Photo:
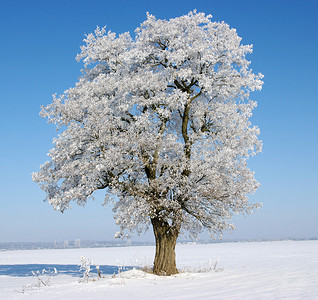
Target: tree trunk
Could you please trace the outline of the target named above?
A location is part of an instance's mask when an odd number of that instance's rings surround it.
[[[158,275],[164,275],[168,276],[179,273],[176,267],[175,252],[176,241],[179,234],[179,230],[170,226],[167,222],[162,221],[157,218],[151,219],[156,242],[156,251],[154,263],[154,267],[153,272]]]

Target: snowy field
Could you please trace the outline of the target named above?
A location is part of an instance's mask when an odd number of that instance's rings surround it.
[[[262,242],[180,245],[177,246],[177,265],[181,274],[169,277],[160,277],[141,271],[140,267],[151,266],[154,255],[154,247],[150,246],[110,248],[98,248],[4,251],[0,252],[0,299],[153,299],[318,299],[318,241],[282,241],[278,242]],[[83,271],[79,272],[80,256],[91,259],[95,264],[100,266],[103,278],[98,279],[96,269],[93,265],[89,281],[81,282]],[[39,276],[46,285],[45,287],[32,272],[44,270],[53,273]],[[54,268],[58,270],[54,275]]]

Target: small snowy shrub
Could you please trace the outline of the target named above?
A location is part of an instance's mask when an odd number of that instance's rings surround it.
[[[42,271],[38,271],[34,272],[33,270],[31,271],[33,276],[37,279],[37,284],[39,287],[43,285],[43,286],[47,286],[50,285],[52,275],[58,274],[57,273],[57,269],[55,268],[51,271],[44,269]]]
[[[94,264],[90,259],[86,258],[83,256],[81,256],[80,272],[81,271],[83,271],[83,276],[82,281],[86,281],[85,280],[88,282],[90,276],[91,276],[90,272],[92,271],[91,266],[95,266],[97,273],[99,278],[102,278],[100,268],[99,266]]]
[[[210,259],[202,265],[199,266],[195,268],[193,268],[189,266],[182,268],[182,272],[187,272],[194,273],[192,272],[202,273],[213,272],[211,271],[218,272],[223,271],[224,269],[223,267],[221,268],[218,267],[219,260],[219,256],[214,262],[212,259]]]
[[[37,283],[35,284],[28,284],[22,287],[22,293],[25,293],[27,289],[40,288],[38,287],[45,286],[49,286],[51,283],[52,276],[57,274],[57,270],[55,267],[53,270],[49,270],[43,269],[42,271],[36,270],[38,271],[34,271],[32,270],[31,272],[34,278],[36,278]]]
[[[83,256],[81,256],[81,258],[80,271],[84,271],[82,281],[88,281],[88,280],[90,276],[91,267],[92,261],[90,259],[86,258]]]

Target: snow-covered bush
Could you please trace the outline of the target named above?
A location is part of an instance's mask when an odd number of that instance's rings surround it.
[[[91,276],[90,272],[92,271],[91,266],[94,266],[96,269],[97,274],[99,278],[103,277],[101,275],[100,267],[99,266],[94,264],[91,260],[83,256],[81,256],[80,271],[83,271],[83,276],[82,281],[88,281]]]

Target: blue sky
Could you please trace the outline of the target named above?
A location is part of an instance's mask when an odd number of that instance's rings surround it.
[[[254,53],[248,57],[252,62],[252,70],[265,74],[262,92],[253,93],[251,97],[259,103],[252,120],[261,130],[261,138],[264,144],[263,153],[248,162],[262,186],[251,199],[264,203],[263,208],[251,216],[234,218],[238,229],[231,235],[225,233],[225,238],[303,238],[318,237],[318,98],[316,90],[318,79],[318,37],[317,1],[311,0],[239,1],[235,0],[183,1],[85,1],[77,0],[59,1],[0,1],[1,58],[0,83],[1,87],[0,150],[0,227],[0,241],[58,241],[80,239],[111,240],[117,230],[110,207],[102,208],[103,195],[99,192],[94,202],[90,201],[84,209],[76,206],[62,214],[53,210],[48,203],[43,203],[44,194],[31,179],[31,173],[39,170],[39,165],[47,160],[46,154],[52,146],[52,139],[56,134],[55,128],[39,117],[40,106],[50,104],[52,93],[61,93],[76,83],[83,65],[75,60],[85,34],[92,32],[98,24],[118,33],[133,31],[145,19],[147,10],[158,18],[168,18],[180,16],[194,9],[213,15],[213,21],[224,21],[237,30],[244,44],[254,44]],[[138,239],[153,241],[152,231]]]

